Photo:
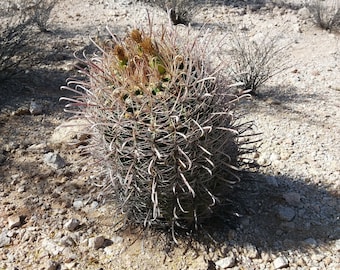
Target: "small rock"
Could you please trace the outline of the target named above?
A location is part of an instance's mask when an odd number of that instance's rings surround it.
[[[247,252],[247,257],[251,259],[253,259],[257,258],[259,254],[258,255],[258,251],[257,248],[253,245],[251,244],[247,244],[245,248],[246,248]]]
[[[264,166],[268,164],[268,160],[264,157],[260,156],[257,160],[257,162],[260,166]]]
[[[66,165],[65,161],[62,159],[60,155],[52,152],[50,152],[44,155],[44,162],[48,165],[55,169],[59,169],[65,167]]]
[[[97,249],[105,247],[105,238],[102,236],[97,236],[99,237],[94,237],[89,239],[89,247],[93,248],[97,250]]]
[[[270,161],[274,162],[273,161],[281,160],[281,159],[280,155],[276,153],[272,153],[270,156]]]
[[[43,151],[47,148],[47,144],[45,143],[41,143],[39,144],[33,144],[28,147],[27,148],[28,151]]]
[[[57,127],[54,131],[49,141],[51,144],[56,145],[64,144],[67,145],[71,143],[73,139],[77,138],[81,142],[85,140],[89,136],[83,135],[85,134],[85,130],[88,128],[89,124],[86,120],[82,119],[73,119]]]
[[[6,156],[4,154],[0,153],[0,164],[4,163],[6,160]]]
[[[340,239],[337,239],[334,244],[334,248],[336,252],[339,252],[340,250]]]
[[[37,115],[42,114],[43,110],[43,106],[42,105],[38,103],[33,99],[30,104],[30,106],[29,110],[32,116],[33,115]]]
[[[283,197],[288,204],[294,206],[299,206],[301,202],[301,197],[299,193],[295,192],[290,192],[283,194]]]
[[[4,247],[10,244],[10,240],[12,240],[7,236],[7,232],[5,229],[0,235],[0,248]]]
[[[20,227],[22,224],[22,217],[18,215],[13,215],[8,217],[8,225],[9,229],[15,228],[16,227]]]
[[[235,256],[232,252],[228,257],[223,258],[215,262],[216,267],[219,269],[225,269],[230,268],[235,266],[236,258],[235,260]]]
[[[291,231],[295,230],[295,223],[293,222],[284,222],[280,224],[280,228],[286,231]]]
[[[50,239],[46,238],[44,238],[41,243],[41,246],[45,251],[53,256],[56,256],[62,252],[65,247],[58,245],[57,243]]]
[[[277,214],[278,214],[278,218],[283,221],[288,221],[288,222],[293,220],[295,216],[295,210],[289,207],[280,206],[278,209]]]
[[[65,223],[64,228],[70,231],[74,231],[75,230],[79,227],[80,223],[81,222],[77,219],[73,218],[71,219]]]
[[[299,15],[301,19],[305,20],[309,18],[310,17],[310,13],[308,8],[306,7],[304,7],[298,10],[298,15]]]
[[[3,146],[3,150],[6,152],[11,152],[19,148],[19,144],[15,142],[11,142],[7,144],[4,144]]]
[[[57,270],[60,266],[60,264],[54,261],[49,261],[48,263],[47,261],[46,270]]]
[[[274,270],[275,269],[281,269],[289,266],[289,263],[286,257],[282,256],[281,256],[277,258],[273,261]]]
[[[280,105],[281,103],[281,101],[277,99],[273,98],[269,98],[265,101],[269,104],[274,105]]]
[[[123,237],[116,235],[115,237],[114,235],[111,239],[112,243],[119,244],[117,243],[122,243],[124,239],[123,238]]]
[[[73,203],[73,207],[77,210],[78,210],[84,206],[84,205],[83,201],[79,200],[75,200]]]
[[[302,242],[304,242],[304,244],[314,247],[318,246],[317,245],[317,241],[313,238],[310,238],[306,239]]]
[[[63,237],[60,241],[60,242],[63,246],[68,247],[76,246],[76,242],[75,241],[72,237],[68,236]]]
[[[22,193],[26,191],[26,187],[23,185],[19,187],[18,187],[17,191],[18,193]]]
[[[96,209],[98,207],[99,203],[97,201],[93,201],[90,206],[92,210],[93,209]]]
[[[30,113],[29,109],[25,106],[22,106],[20,107],[15,111],[11,113],[13,114],[11,115],[16,116],[26,115],[30,114]]]
[[[266,180],[268,184],[272,186],[277,187],[279,186],[277,180],[274,176],[268,176],[270,177],[266,177]]]

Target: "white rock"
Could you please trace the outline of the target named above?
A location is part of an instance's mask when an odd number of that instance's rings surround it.
[[[32,115],[37,115],[42,114],[43,110],[43,106],[34,100],[32,100],[30,104],[30,106],[29,110]]]
[[[82,200],[75,200],[73,203],[73,207],[77,210],[78,210],[83,207],[84,207],[84,204]]]
[[[50,239],[46,238],[42,240],[41,245],[43,249],[51,255],[56,256],[61,253],[64,248],[64,247],[57,244],[53,241]]]
[[[97,236],[99,237],[94,237],[89,239],[89,247],[96,249],[98,249],[104,247],[105,239],[103,236]]]
[[[254,259],[258,257],[258,252],[257,248],[253,245],[251,244],[247,244],[245,247],[247,251],[247,257],[251,259]]]
[[[298,14],[299,15],[301,19],[305,20],[309,18],[310,17],[310,13],[307,7],[302,7],[304,8],[299,9]]]
[[[60,266],[60,264],[55,261],[48,261],[46,267],[47,270],[57,270]]]
[[[225,269],[230,268],[234,266],[236,261],[235,259],[235,255],[232,253],[231,252],[230,256],[223,258],[215,262],[216,267],[219,269]]]
[[[66,163],[65,162],[61,157],[59,154],[51,152],[44,154],[44,162],[48,165],[55,169],[59,169],[65,167]]]
[[[88,129],[89,123],[84,119],[74,119],[67,122],[66,122],[56,128],[53,133],[49,141],[52,144],[68,144],[75,138],[80,134],[83,134],[85,129]]]
[[[20,216],[18,215],[12,215],[8,217],[8,225],[9,229],[11,229],[15,227],[18,227],[22,225],[22,220]]]
[[[281,160],[281,159],[280,155],[276,153],[272,153],[270,156],[270,161],[274,162],[273,161]]]
[[[275,269],[281,269],[289,266],[289,263],[286,257],[282,256],[281,256],[277,258],[273,261],[273,265]]]
[[[67,221],[64,225],[64,228],[70,231],[72,231],[76,230],[79,226],[80,225],[80,221],[78,219],[72,218],[71,219]]]
[[[4,247],[10,244],[11,239],[7,236],[7,232],[5,229],[0,235],[0,248]]]
[[[22,193],[26,191],[26,187],[23,185],[19,187],[18,187],[17,191],[18,193]]]

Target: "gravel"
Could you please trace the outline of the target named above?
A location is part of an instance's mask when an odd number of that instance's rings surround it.
[[[260,95],[242,103],[242,109],[246,114],[243,119],[254,121],[254,129],[261,133],[262,141],[257,144],[257,151],[253,157],[260,166],[258,170],[245,174],[241,183],[235,187],[233,215],[223,220],[213,219],[201,241],[191,240],[189,247],[187,239],[179,239],[178,247],[162,233],[131,228],[120,231],[121,217],[117,215],[109,197],[104,197],[100,179],[95,179],[91,176],[96,167],[83,163],[75,145],[71,146],[66,142],[77,137],[77,128],[82,129],[82,124],[73,120],[64,131],[56,126],[67,123],[58,100],[61,93],[56,90],[59,86],[34,91],[35,104],[57,104],[52,106],[44,106],[40,113],[30,113],[32,94],[20,97],[13,95],[4,102],[4,94],[0,99],[0,199],[0,269],[196,269],[200,270],[213,269],[339,269],[340,233],[339,219],[340,207],[340,183],[338,135],[340,131],[339,118],[340,95],[339,34],[323,31],[313,26],[306,9],[295,10],[284,6],[274,8],[269,5],[252,10],[242,6],[234,7],[222,5],[206,8],[194,18],[196,24],[207,22],[209,27],[216,27],[218,36],[225,34],[228,18],[253,35],[269,28],[282,33],[284,41],[293,41],[290,58],[293,67],[273,78],[260,91]],[[97,31],[98,26],[112,25],[114,32],[122,32],[133,24],[132,19],[141,17],[145,10],[143,4],[126,1],[77,1],[61,1],[56,8],[51,26],[60,35],[53,45],[64,50],[70,47],[81,50],[87,45],[87,36]],[[68,76],[74,71],[69,67],[70,61],[63,60],[54,64]],[[165,18],[159,10],[155,12],[161,22]],[[63,36],[61,29],[73,36]],[[83,145],[87,138],[78,138]]]

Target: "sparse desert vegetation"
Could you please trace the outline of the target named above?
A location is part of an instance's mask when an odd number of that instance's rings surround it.
[[[159,1],[91,0],[40,0],[24,1],[8,0],[0,7],[0,73],[3,79],[0,87],[0,269],[249,269],[337,269],[339,262],[339,156],[338,135],[340,131],[339,120],[340,58],[337,7],[331,6],[330,20],[312,8],[312,1],[198,1]],[[169,20],[167,11],[169,7],[176,11]],[[322,5],[337,2],[317,1]]]

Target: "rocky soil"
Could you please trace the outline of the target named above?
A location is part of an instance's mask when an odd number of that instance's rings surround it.
[[[193,18],[194,32],[204,23],[220,36],[226,33],[231,22],[253,35],[271,30],[282,35],[283,42],[290,42],[289,56],[290,68],[268,81],[260,91],[259,96],[241,104],[242,111],[246,113],[244,120],[253,120],[262,140],[253,156],[261,166],[258,170],[244,174],[244,181],[235,189],[233,215],[211,220],[206,233],[194,239],[184,238],[177,247],[165,233],[142,230],[138,228],[120,229],[119,221],[109,197],[103,196],[99,180],[90,176],[96,168],[83,162],[76,146],[67,144],[68,139],[75,136],[72,125],[66,128],[56,128],[70,117],[62,111],[65,104],[58,101],[60,96],[70,94],[60,90],[67,77],[75,75],[73,51],[91,50],[88,36],[95,36],[107,26],[119,35],[140,21],[146,22],[145,5],[133,1],[115,0],[98,1],[92,0],[60,1],[51,14],[50,32],[46,38],[46,45],[52,52],[45,62],[15,79],[1,84],[0,109],[0,269],[182,269],[340,269],[340,198],[339,144],[340,124],[340,52],[339,33],[330,33],[315,27],[306,9],[300,7],[298,1],[283,5],[245,5],[243,1],[234,1],[239,5],[219,5],[207,6]],[[149,10],[156,22],[166,21],[166,14],[154,8]]]

